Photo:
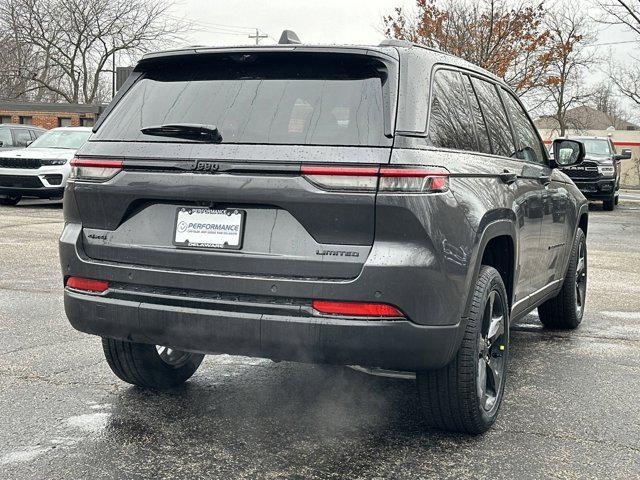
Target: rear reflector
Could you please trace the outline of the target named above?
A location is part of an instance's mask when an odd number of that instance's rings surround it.
[[[313,300],[312,304],[313,308],[320,313],[350,316],[388,317],[405,317],[397,308],[390,305],[375,303],[341,302]]]
[[[109,288],[109,283],[105,281],[96,280],[77,277],[69,277],[66,282],[66,286],[74,289],[98,293],[101,293],[105,291]]]
[[[437,167],[406,166],[384,167],[380,168],[376,167],[303,165],[300,172],[307,180],[321,188],[331,190],[354,191],[374,191],[378,188],[382,192],[433,193],[444,192],[448,190],[449,180],[449,172],[445,169]]]
[[[103,182],[112,178],[123,169],[123,160],[84,158],[77,157],[72,160],[71,165],[72,169],[70,178],[77,180],[82,180],[99,182]]]

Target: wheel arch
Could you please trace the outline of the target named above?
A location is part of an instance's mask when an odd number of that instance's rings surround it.
[[[588,229],[588,205],[584,205],[579,209],[578,221],[576,227],[576,231],[579,227],[583,232],[587,237]],[[574,234],[575,237],[575,231]]]
[[[494,267],[501,274],[508,295],[509,307],[513,307],[514,292],[517,279],[518,251],[517,234],[515,223],[510,220],[504,219],[495,221],[487,225],[477,237],[477,246],[473,266],[468,283],[468,293],[463,316],[467,318],[472,300],[473,286],[477,280],[481,266],[486,265]]]

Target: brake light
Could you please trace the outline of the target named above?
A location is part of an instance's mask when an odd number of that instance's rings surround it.
[[[301,170],[304,177],[312,183],[322,188],[332,190],[376,191],[377,183],[378,167],[349,167],[302,165]]]
[[[307,180],[323,189],[349,191],[374,191],[378,188],[382,192],[429,193],[447,192],[449,185],[449,173],[446,169],[437,167],[420,167],[400,166],[392,167],[328,166],[304,165],[301,169],[301,173]]]
[[[71,163],[72,171],[71,169],[70,179],[103,182],[112,178],[123,169],[123,160],[85,158],[75,157]]]
[[[78,277],[69,277],[66,282],[66,286],[70,288],[97,293],[101,293],[105,291],[109,288],[109,283],[105,281],[89,279]]]
[[[378,303],[344,302],[314,300],[312,303],[313,308],[320,313],[341,315],[348,316],[390,317],[405,317],[397,308],[390,305]]]

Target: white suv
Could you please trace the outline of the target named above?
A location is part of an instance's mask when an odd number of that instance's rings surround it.
[[[62,198],[67,179],[71,169],[70,162],[78,148],[82,146],[93,132],[89,127],[62,127],[53,129],[42,135],[25,148],[11,151],[0,154],[0,205],[15,205],[24,197],[32,197],[52,199]]]

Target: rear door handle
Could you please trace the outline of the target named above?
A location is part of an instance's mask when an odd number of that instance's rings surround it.
[[[499,174],[500,179],[506,184],[511,184],[516,182],[518,177],[516,173],[506,169],[503,171],[504,172]]]

